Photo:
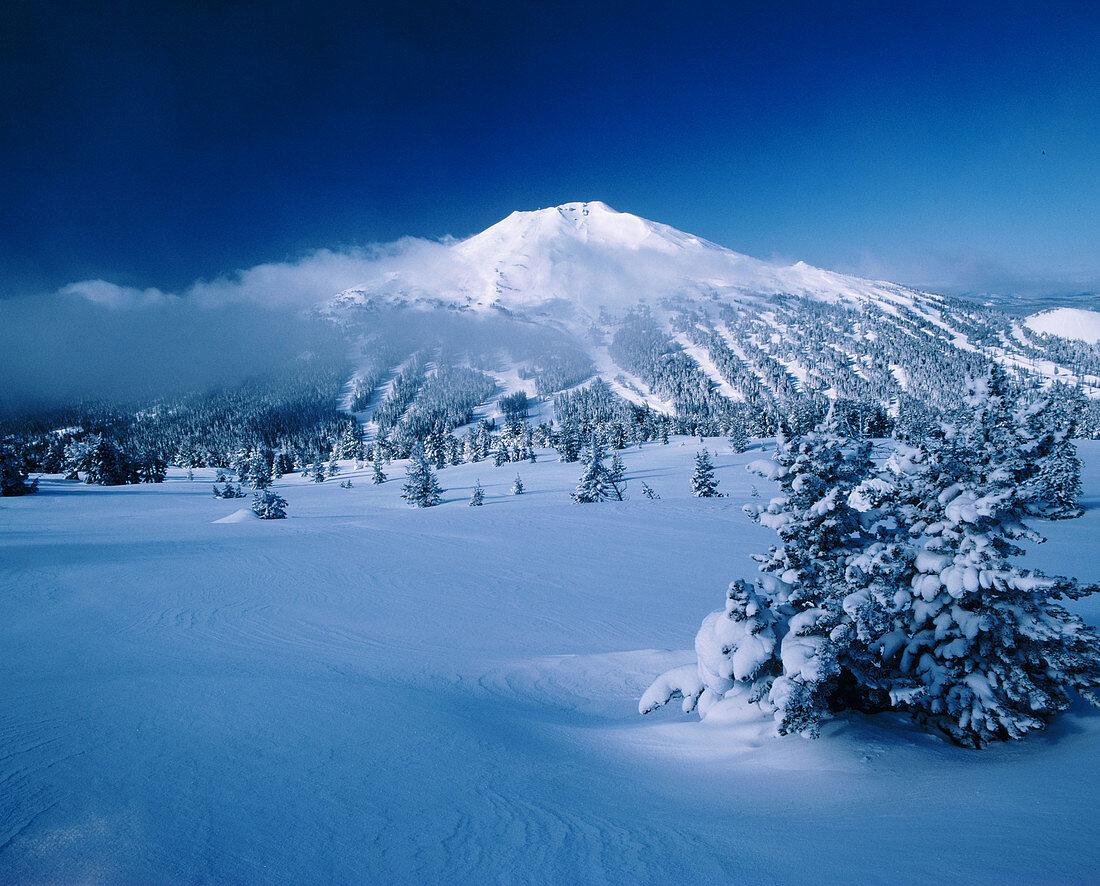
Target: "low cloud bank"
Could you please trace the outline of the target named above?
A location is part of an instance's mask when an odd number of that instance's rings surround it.
[[[306,310],[345,289],[403,275],[415,279],[444,274],[451,261],[448,244],[409,238],[388,244],[346,251],[317,250],[295,261],[265,264],[195,283],[180,292],[126,287],[100,279],[72,283],[52,294],[0,300],[0,411],[10,412],[90,397],[120,401],[236,383],[249,376],[274,369],[326,336]]]

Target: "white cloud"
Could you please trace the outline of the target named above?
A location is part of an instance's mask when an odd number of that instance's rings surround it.
[[[80,296],[94,303],[115,309],[126,309],[146,307],[179,299],[210,308],[232,304],[249,303],[273,309],[307,308],[352,287],[379,283],[396,275],[413,279],[438,278],[441,270],[454,262],[448,243],[409,238],[391,243],[344,251],[323,249],[312,252],[295,261],[262,264],[248,269],[234,271],[211,280],[200,280],[178,293],[168,293],[156,288],[142,289],[121,286],[102,280],[90,280],[73,283],[60,290],[60,294]]]
[[[61,295],[76,295],[96,304],[115,309],[122,309],[163,304],[174,297],[156,288],[140,289],[122,286],[98,279],[77,282],[66,286],[59,290]]]

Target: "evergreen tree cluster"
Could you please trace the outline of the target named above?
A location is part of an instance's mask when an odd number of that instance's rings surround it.
[[[814,432],[781,438],[773,460],[750,464],[754,471],[778,482],[779,495],[766,504],[745,506],[752,518],[778,532],[780,543],[761,558],[760,574],[753,586],[739,580],[731,584],[724,608],[706,617],[696,639],[697,663],[658,677],[639,707],[644,713],[677,698],[704,716],[719,705],[755,704],[774,715],[779,733],[815,734],[830,711],[904,711],[959,743],[977,747],[994,740],[1016,739],[1042,727],[1072,703],[1074,693],[1100,704],[1100,637],[1060,603],[1095,591],[1069,578],[1048,576],[1017,564],[1022,540],[1041,541],[1024,521],[1047,508],[1044,474],[1066,456],[1044,403],[1018,404],[998,368],[974,382],[961,407],[917,443],[896,442],[888,459],[876,465],[868,442],[851,438],[832,412]]]

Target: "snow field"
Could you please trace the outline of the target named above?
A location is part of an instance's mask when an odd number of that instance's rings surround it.
[[[694,660],[690,645],[703,617],[720,606],[729,581],[755,574],[751,557],[776,539],[740,512],[755,482],[765,502],[771,485],[743,469],[761,450],[732,455],[724,440],[707,440],[725,499],[695,500],[688,491],[698,439],[623,451],[630,501],[579,506],[567,498],[582,470],[542,449],[538,463],[468,464],[440,471],[444,504],[418,511],[401,501],[402,463],[387,465],[388,482],[376,487],[349,463],[324,485],[289,476],[273,486],[288,502],[288,520],[236,519],[242,504],[211,497],[212,471],[197,471],[193,483],[174,470],[165,485],[99,488],[46,478],[39,495],[0,501],[0,874],[1,881],[442,883],[913,882],[1091,882],[1100,868],[1100,716],[1078,707],[1042,736],[980,752],[960,750],[893,717],[841,719],[827,725],[820,741],[770,737],[771,722],[747,716],[703,723],[671,707],[641,719],[637,699],[658,673]],[[1086,517],[1038,527],[1050,538],[1031,561],[1050,570],[1100,580],[1100,443],[1083,443]],[[486,490],[485,508],[466,507],[476,479]],[[1100,619],[1100,600],[1075,603],[1093,623]],[[643,479],[663,497],[650,502],[639,494]],[[527,492],[508,495],[517,471]]]

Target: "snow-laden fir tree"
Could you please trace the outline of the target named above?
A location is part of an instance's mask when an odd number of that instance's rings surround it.
[[[310,476],[313,482],[320,483],[324,482],[326,478],[326,471],[324,462],[321,458],[317,458],[314,463],[311,469]]]
[[[373,463],[372,482],[375,486],[383,483],[388,479],[382,468],[380,459],[376,459]]]
[[[761,574],[752,590],[740,580],[731,585],[725,608],[707,617],[696,639],[697,664],[663,674],[643,697],[643,713],[682,695],[686,711],[697,708],[704,717],[718,703],[754,703],[775,716],[779,731],[816,734],[818,723],[831,710],[903,710],[962,744],[980,746],[994,739],[1020,738],[1069,706],[1075,690],[1094,703],[1100,701],[1100,638],[1057,601],[1093,592],[1069,578],[1051,577],[1014,565],[1021,539],[1040,540],[1023,524],[1036,492],[1029,480],[1036,443],[1026,411],[1011,406],[1003,373],[995,367],[973,386],[965,408],[913,446],[900,442],[881,470],[871,465],[866,445],[842,438],[830,415],[822,427],[802,438],[779,439],[774,462],[755,462],[749,468],[778,481],[781,494],[766,506],[749,506],[749,514],[778,532],[782,543],[761,560]]]
[[[831,413],[822,428],[802,437],[779,437],[774,460],[751,462],[748,469],[778,482],[780,494],[765,505],[751,505],[744,508],[752,519],[777,531],[782,542],[760,558],[760,576],[752,589],[741,579],[730,584],[725,608],[706,617],[696,639],[697,664],[661,676],[644,696],[640,708],[644,713],[682,695],[686,711],[697,707],[703,717],[721,701],[758,704],[774,716],[780,733],[797,732],[816,735],[817,725],[839,686],[845,655],[830,639],[843,614],[841,601],[846,595],[844,558],[862,548],[860,517],[847,499],[870,468],[868,444],[857,445],[839,434]]]
[[[625,468],[620,455],[616,452],[612,457],[611,464],[607,473],[607,479],[610,489],[610,497],[620,501],[624,500],[624,494],[626,486],[625,477]]]
[[[1076,428],[1075,414],[1062,403],[1044,397],[1024,411],[1034,442],[1031,448],[1028,480],[1033,492],[1029,513],[1051,519],[1067,519],[1081,516],[1083,511],[1079,504],[1081,488],[1081,463],[1077,455],[1073,439]]]
[[[121,485],[138,481],[136,466],[123,449],[112,440],[103,435],[99,435],[91,440],[82,466],[85,472],[84,481],[89,484],[108,485]]]
[[[13,448],[6,446],[0,445],[0,496],[20,496],[37,492],[37,481],[29,481],[22,460]]]
[[[604,501],[614,494],[608,475],[607,469],[603,463],[603,452],[598,437],[594,436],[584,462],[585,468],[576,488],[571,496],[574,501],[582,503],[590,503]]]
[[[244,489],[239,486],[235,487],[230,480],[226,480],[223,488],[219,487],[217,483],[213,484],[213,497],[226,499],[243,498],[245,495]]]
[[[248,470],[248,476],[254,489],[259,490],[267,489],[273,481],[271,466],[267,459],[261,451],[257,450],[249,461]]]
[[[699,497],[716,497],[720,494],[717,491],[718,482],[714,476],[714,469],[708,451],[704,448],[695,456],[695,469],[691,481],[691,490],[693,495]]]
[[[414,458],[406,469],[406,481],[403,486],[402,497],[411,505],[422,508],[438,505],[441,501],[441,496],[444,491],[440,486],[430,465],[422,455]]]
[[[641,487],[642,495],[646,498],[652,500],[659,500],[661,496],[646,483],[642,480]]]
[[[524,492],[524,486],[519,475],[517,474],[514,482],[511,488],[510,493],[513,495],[522,495]]]
[[[281,519],[286,517],[286,511],[287,501],[270,489],[265,489],[254,495],[251,507],[252,511],[261,519]]]
[[[980,746],[992,740],[1020,738],[1071,705],[1074,689],[1094,704],[1100,702],[1100,637],[1057,601],[1080,597],[1097,590],[1065,577],[1050,577],[1012,562],[1024,552],[1018,542],[1043,540],[1023,522],[1034,509],[1038,490],[1030,480],[1038,442],[1027,410],[1013,406],[1004,372],[994,365],[986,376],[973,382],[964,408],[914,450],[899,449],[889,464],[900,491],[901,515],[916,543],[909,597],[894,615],[898,676],[890,691],[896,707],[912,711],[917,718],[941,729],[961,744]]]
[[[733,452],[738,453],[742,453],[746,451],[750,441],[745,420],[738,416],[732,423],[728,433],[728,442]]]
[[[469,506],[474,507],[482,506],[484,503],[484,492],[479,479],[475,481],[475,485],[472,491],[471,497],[469,502]]]

